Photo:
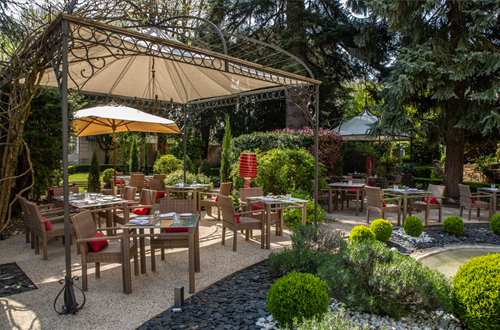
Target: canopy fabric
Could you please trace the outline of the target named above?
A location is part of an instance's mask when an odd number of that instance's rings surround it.
[[[313,79],[243,61],[238,59],[183,44],[176,40],[166,36],[163,32],[154,27],[139,33],[114,27],[115,33],[107,34],[89,24],[100,25],[96,22],[86,20],[84,25],[78,25],[79,18],[64,14],[64,18],[76,23],[70,25],[70,36],[74,41],[68,54],[68,89],[86,93],[102,94],[125,97],[154,99],[157,95],[158,100],[169,101],[179,104],[185,104],[192,100],[235,95],[244,91],[262,89],[279,86],[303,86],[320,82]],[[47,70],[40,85],[57,87],[57,80],[54,73]]]
[[[378,122],[379,118],[371,113],[366,107],[362,112],[334,129],[337,132],[341,135],[343,139],[353,141],[366,141],[389,140],[409,140],[409,136],[406,134],[395,128],[387,134],[378,134],[373,131],[372,125]]]
[[[140,132],[171,133],[180,133],[178,126],[171,120],[153,115],[131,108],[123,106],[116,106],[109,105],[105,106],[101,106],[80,110],[73,113],[74,118],[73,123],[77,130],[77,136],[87,136],[92,135],[107,134],[115,132],[133,131]]]

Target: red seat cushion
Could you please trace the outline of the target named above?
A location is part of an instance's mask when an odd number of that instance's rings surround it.
[[[51,221],[46,221],[48,222],[44,222],[45,228],[47,230],[52,230],[52,226],[50,222]],[[41,219],[46,220],[46,218],[44,217]]]
[[[89,246],[94,252],[98,252],[99,251],[103,248],[109,245],[107,240],[102,240],[104,241],[100,241],[88,242]],[[96,233],[95,235],[90,238],[95,238],[104,237],[104,235],[100,233]]]
[[[162,198],[165,197],[165,192],[161,191],[158,191],[156,195],[156,199]]]
[[[149,209],[150,208],[135,208],[133,212],[134,214],[141,215],[146,215]]]
[[[218,201],[218,197],[220,196],[216,196],[215,201],[216,203]]]
[[[476,198],[472,197],[472,203],[476,203],[475,199]]]
[[[189,229],[187,228],[166,228],[165,230],[167,233],[172,232],[188,232]]]
[[[116,183],[114,184],[119,185],[122,183],[121,180],[116,180]]]
[[[355,188],[349,188],[348,193],[352,194],[356,194],[357,193],[357,189]]]
[[[254,203],[253,210],[262,210],[264,207],[263,203],[256,203],[255,205]]]
[[[430,198],[430,204],[437,204],[437,202],[436,198]],[[424,202],[427,202],[427,197],[425,197],[424,200]]]
[[[387,205],[383,200],[382,203],[383,207],[387,207]]]
[[[240,216],[238,215],[236,216],[237,222],[238,223],[240,223]]]

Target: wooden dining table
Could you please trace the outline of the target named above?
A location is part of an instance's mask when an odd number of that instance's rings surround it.
[[[354,183],[347,181],[349,182],[337,182],[328,184],[329,189],[329,193],[328,212],[331,213],[332,211],[332,202],[333,204],[333,210],[338,210],[338,201],[339,197],[346,191],[350,189],[356,189],[356,216],[360,215],[359,214],[359,202],[361,199],[361,209],[363,208],[364,200],[363,201],[364,187],[367,185],[363,183]]]
[[[199,191],[205,191],[210,189],[210,184],[189,184],[183,183],[179,184],[176,184],[172,186],[165,186],[165,194],[167,199],[170,199],[170,193],[176,193],[182,198],[186,198],[187,194],[191,193],[192,197],[195,201],[195,207],[198,213],[201,214],[201,209],[199,201],[200,197]]]
[[[430,203],[430,192],[413,188],[397,188],[389,188],[383,190],[386,195],[403,195],[403,223],[406,218],[408,207],[408,201],[415,198],[427,198],[427,203]],[[429,214],[427,211],[425,217],[425,222],[428,223],[429,219]],[[397,225],[401,225],[400,224],[399,218]]]

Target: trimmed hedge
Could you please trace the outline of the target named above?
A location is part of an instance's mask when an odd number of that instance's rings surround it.
[[[84,173],[89,173],[90,171],[91,164],[76,164],[78,165],[74,165],[68,166],[68,170],[69,174]],[[111,169],[115,168],[113,164],[100,164],[99,169],[100,173],[107,169],[111,168]]]
[[[452,235],[456,235],[457,236],[462,234],[464,230],[464,223],[462,219],[460,217],[456,216],[449,216],[444,220],[443,225],[443,230],[447,232]]]
[[[443,179],[432,179],[428,178],[414,177],[413,180],[414,184],[419,183],[423,184],[423,188],[427,188],[429,184],[442,185],[443,185]],[[470,186],[471,190],[471,192],[477,192],[478,187],[479,188],[490,188],[492,183],[488,183],[468,182],[463,182],[463,184]]]

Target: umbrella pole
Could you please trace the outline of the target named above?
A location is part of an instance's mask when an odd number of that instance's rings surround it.
[[[187,105],[184,105],[184,127],[183,146],[183,151],[184,163],[183,170],[184,174],[183,179],[184,177],[183,182],[186,183],[186,170],[187,170],[186,166],[186,162],[187,142]]]
[[[113,125],[113,148],[114,154],[113,159],[114,157],[114,179],[112,182],[112,191],[115,196],[117,193],[117,189],[115,192],[116,180],[116,141],[115,132],[115,128]]]

